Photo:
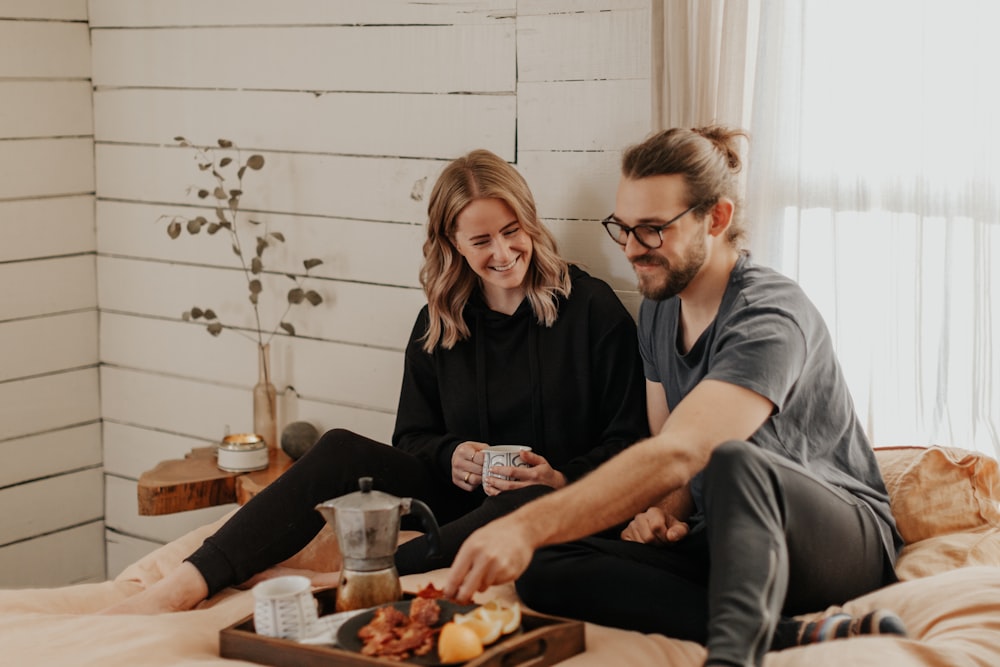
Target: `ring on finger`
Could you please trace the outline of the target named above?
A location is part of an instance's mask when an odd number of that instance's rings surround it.
[[[464,480],[465,483],[468,483],[471,475],[472,474],[471,471],[467,471]]]

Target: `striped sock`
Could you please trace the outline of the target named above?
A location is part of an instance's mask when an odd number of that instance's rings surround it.
[[[808,644],[842,638],[870,635],[886,635],[907,636],[905,626],[900,618],[893,612],[886,610],[876,610],[859,617],[854,617],[845,613],[836,614],[813,622],[802,622],[799,630],[797,640],[798,645]]]

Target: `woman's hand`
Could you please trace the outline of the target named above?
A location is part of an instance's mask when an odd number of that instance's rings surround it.
[[[507,480],[487,475],[484,485],[484,490],[487,495],[494,496],[502,492],[537,484],[546,485],[556,489],[566,486],[567,480],[563,474],[551,467],[546,458],[526,449],[519,454],[522,461],[528,464],[528,467],[496,466],[492,468],[493,473],[511,478]]]
[[[690,530],[688,524],[665,512],[658,507],[654,506],[637,515],[621,533],[621,539],[648,544],[661,544],[678,541],[686,536]]]
[[[485,443],[470,441],[466,441],[459,444],[454,451],[451,460],[452,482],[458,487],[466,491],[471,491],[482,484],[482,469],[483,457],[480,452],[489,446]]]

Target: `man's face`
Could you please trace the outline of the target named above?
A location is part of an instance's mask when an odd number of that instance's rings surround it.
[[[692,211],[661,231],[662,245],[655,249],[646,248],[636,240],[634,233],[629,235],[624,250],[637,275],[639,292],[647,299],[664,300],[682,293],[697,275],[707,258],[705,221]],[[617,192],[615,218],[631,227],[641,224],[662,225],[679,215],[689,207],[686,184],[682,175],[672,174],[636,179],[621,178]]]

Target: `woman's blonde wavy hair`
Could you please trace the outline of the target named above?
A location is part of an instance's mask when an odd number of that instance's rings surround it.
[[[506,203],[515,214],[522,229],[533,241],[533,253],[525,278],[526,294],[538,323],[550,328],[558,317],[558,296],[569,297],[571,286],[567,262],[558,255],[556,240],[538,219],[534,199],[526,182],[514,167],[492,152],[480,149],[459,158],[447,165],[434,185],[428,206],[427,238],[423,246],[424,262],[420,272],[420,280],[427,298],[429,311],[429,326],[423,340],[423,349],[431,353],[438,345],[450,350],[456,343],[469,337],[470,331],[463,318],[463,310],[474,289],[479,285],[479,279],[457,250],[454,242],[457,215],[475,199],[496,198]]]

